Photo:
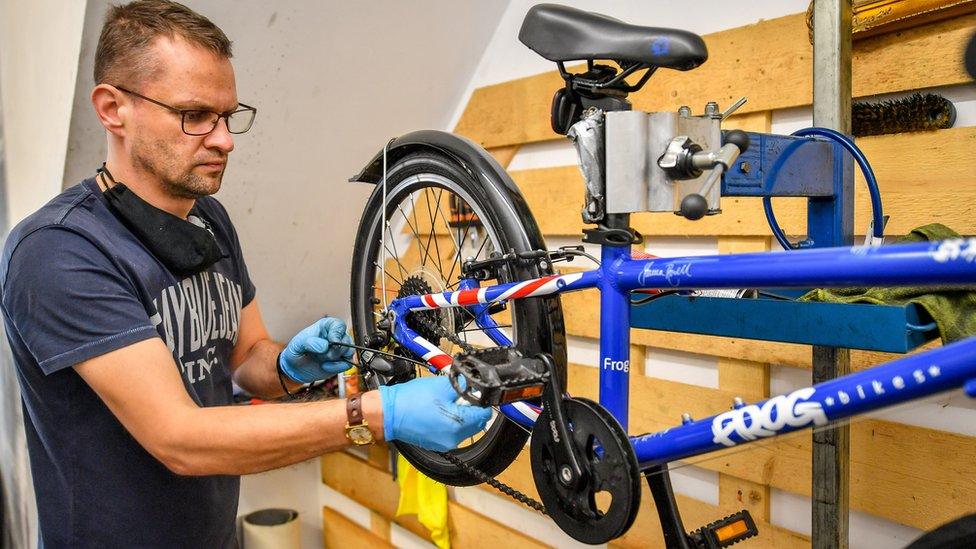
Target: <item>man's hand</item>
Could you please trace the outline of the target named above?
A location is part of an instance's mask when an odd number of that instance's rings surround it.
[[[347,361],[353,358],[354,348],[331,344],[337,342],[349,345],[353,343],[351,338],[346,332],[347,328],[343,321],[330,317],[325,317],[301,331],[292,338],[279,357],[279,366],[287,376],[298,382],[309,383],[329,378],[349,368]]]
[[[405,383],[379,387],[383,413],[384,435],[385,440],[397,440],[430,450],[445,451],[456,448],[460,442],[484,429],[491,416],[492,409],[454,403],[459,397],[446,376],[418,378]]]

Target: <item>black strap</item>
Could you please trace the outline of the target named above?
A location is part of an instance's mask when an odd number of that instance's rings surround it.
[[[305,385],[301,391],[294,393],[290,392],[285,381],[286,374],[282,370],[280,361],[281,357],[281,353],[279,353],[276,358],[275,362],[276,366],[276,371],[280,385],[286,395],[292,397],[299,396],[310,391],[311,387],[311,384]]]

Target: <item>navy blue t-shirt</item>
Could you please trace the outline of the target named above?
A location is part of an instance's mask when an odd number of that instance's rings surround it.
[[[200,406],[228,405],[233,401],[229,355],[237,340],[241,310],[255,295],[232,223],[223,207],[211,196],[197,200],[197,208],[209,224],[225,257],[202,273],[179,280],[111,213],[93,178],[63,192],[14,228],[5,244],[0,269],[3,316],[21,387],[27,438],[39,516],[40,545],[55,547],[234,547],[239,490],[238,476],[187,477],[174,474],[138,444],[72,366],[86,360],[149,338],[160,337],[170,349],[189,396]]]

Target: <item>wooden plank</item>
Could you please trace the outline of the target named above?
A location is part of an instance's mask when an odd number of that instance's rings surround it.
[[[976,438],[935,430],[872,419],[861,419],[851,425],[851,507],[922,529],[931,528],[965,512],[976,512],[976,485],[969,480],[976,477],[976,463],[970,457],[976,454]],[[807,432],[798,433],[685,460],[701,467],[806,496],[810,496],[810,438]],[[748,402],[755,402],[760,396],[695,386],[637,375],[631,377],[631,432],[654,432],[680,424],[680,413],[687,412],[699,419],[727,410],[734,396],[741,396]],[[598,394],[598,370],[590,367],[571,365],[569,389],[572,394],[592,398]]]
[[[644,90],[631,96],[635,110],[652,111],[676,110],[680,105],[690,105],[698,113],[707,101],[717,101],[724,108],[743,95],[750,99],[739,111],[745,113],[810,105],[812,100],[812,50],[803,14],[796,14],[703,36],[709,49],[709,60],[699,68],[686,72],[663,70],[654,75]],[[853,48],[853,93],[856,97],[970,82],[959,55],[976,27],[976,15],[967,15],[898,32],[859,40]],[[488,148],[563,138],[551,131],[549,117],[551,96],[564,83],[554,71],[476,89],[455,130]],[[925,67],[924,71],[908,70],[904,67]]]
[[[852,70],[853,74],[852,95],[856,97],[939,86],[944,86],[971,82],[962,63],[962,53],[976,26],[976,16],[970,14],[897,32],[857,41],[853,48]],[[896,64],[906,67],[924,67],[924,70],[899,70]]]
[[[766,485],[748,480],[738,478],[729,474],[719,474],[718,484],[719,492],[719,505],[724,508],[734,509],[736,511],[747,510],[754,519],[768,522],[770,518],[770,488]]]
[[[384,441],[380,441],[375,443],[369,447],[368,452],[369,459],[368,460],[371,465],[383,471],[389,471],[390,467],[390,449],[388,444]]]
[[[735,114],[722,121],[722,130],[728,130],[737,129],[749,132],[754,132],[767,133],[771,131],[772,111],[758,111],[753,113]]]
[[[630,359],[631,369],[641,373],[645,370],[646,360],[646,347],[641,345],[632,345],[630,347]]]
[[[391,538],[391,522],[376,511],[370,510],[370,531],[377,537],[385,541],[389,542]]]
[[[892,215],[885,232],[890,235],[904,235],[917,226],[933,222],[940,222],[965,235],[976,233],[976,173],[963,167],[967,160],[966,155],[976,143],[976,127],[962,127],[936,131],[859,138],[857,143],[871,163],[877,177],[883,201],[885,213]],[[856,170],[855,234],[863,234],[870,220],[870,209],[867,189],[859,172]]]
[[[390,521],[394,522],[424,539],[430,539],[429,532],[419,522],[414,515],[395,517],[399,496],[399,487],[390,474],[372,466],[367,462],[344,452],[334,452],[321,456],[321,466],[322,480],[325,484]]]
[[[510,549],[550,547],[525,534],[515,530],[484,516],[453,501],[449,501],[449,528],[451,545],[460,549],[497,549],[501,548]]]
[[[389,541],[378,536],[347,518],[339,512],[329,507],[323,507],[323,525],[324,547],[329,548],[339,548],[352,546],[363,547],[379,547],[390,548],[394,547]]]
[[[739,360],[733,358],[719,357],[718,362],[719,387],[727,391],[746,394],[760,395],[764,398],[769,397],[769,364],[764,363]]]

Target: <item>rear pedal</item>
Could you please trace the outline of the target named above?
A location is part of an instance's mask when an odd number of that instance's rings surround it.
[[[450,368],[449,376],[452,384],[460,396],[472,404],[480,406],[495,406],[541,396],[549,379],[548,369],[542,359],[525,357],[513,347],[493,347],[457,354]],[[458,380],[459,376],[465,379],[465,386],[462,390]]]
[[[748,510],[743,510],[702,527],[692,532],[689,537],[696,547],[703,549],[717,549],[727,547],[746,539],[758,535],[758,530]]]

